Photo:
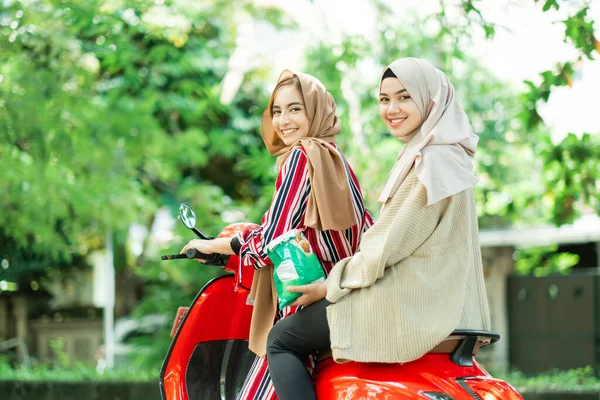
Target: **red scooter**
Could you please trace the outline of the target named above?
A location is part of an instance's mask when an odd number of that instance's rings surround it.
[[[160,375],[160,389],[163,400],[192,400],[235,399],[241,388],[255,356],[247,349],[252,308],[247,302],[254,269],[250,267],[240,267],[239,257],[216,254],[204,255],[191,248],[186,254],[162,256],[163,260],[186,258],[203,258],[207,264],[222,266],[228,274],[217,277],[204,286],[189,307],[179,309],[172,330],[173,340],[164,361]],[[459,330],[452,333],[450,340],[444,342],[418,360],[402,364],[364,363],[351,362],[342,364],[335,363],[327,354],[321,356],[313,374],[318,400],[399,399],[459,400],[523,400],[517,391],[508,383],[491,377],[475,360],[474,356],[480,347],[498,341],[499,335],[489,331]],[[180,206],[180,219],[202,239],[210,239],[195,228],[196,216],[189,204],[183,202]],[[259,227],[253,224],[233,224],[224,229],[218,237],[231,237],[242,230]]]

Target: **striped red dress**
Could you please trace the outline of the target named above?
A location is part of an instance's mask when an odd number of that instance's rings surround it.
[[[308,173],[306,152],[303,148],[294,149],[281,169],[276,181],[275,193],[270,208],[264,215],[258,229],[245,232],[241,238],[240,258],[243,265],[253,265],[256,269],[261,268],[270,262],[264,251],[265,246],[272,240],[291,229],[302,229],[313,250],[328,273],[337,262],[354,254],[358,249],[362,233],[372,225],[372,220],[364,204],[363,197],[356,176],[343,156],[346,167],[347,177],[350,184],[353,200],[354,210],[358,224],[344,231],[319,231],[304,225],[306,209],[311,189]],[[277,398],[268,370],[267,360],[257,356],[237,398],[247,400],[273,400]],[[287,307],[277,313],[276,320],[287,317],[297,311],[300,307]]]

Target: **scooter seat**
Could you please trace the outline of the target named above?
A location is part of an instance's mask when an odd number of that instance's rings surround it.
[[[475,356],[481,347],[484,347],[499,340],[499,334],[490,331],[476,330],[460,329],[454,331],[443,341],[427,353],[432,354],[452,354],[453,361],[460,365],[468,361],[464,360]],[[332,351],[328,350],[317,353],[317,363],[332,357]]]

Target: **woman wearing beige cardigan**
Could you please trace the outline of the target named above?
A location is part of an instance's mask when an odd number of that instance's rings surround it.
[[[331,348],[335,361],[404,363],[419,358],[443,341],[456,329],[489,329],[489,315],[484,283],[473,188],[478,178],[472,173],[472,162],[478,138],[473,132],[467,117],[455,98],[454,88],[445,74],[426,61],[412,58],[404,58],[395,61],[385,69],[380,86],[380,115],[392,135],[405,142],[379,200],[384,205],[379,220],[363,236],[359,252],[335,265],[325,283],[304,286],[291,289],[303,293],[296,303],[307,307],[293,316],[276,324],[269,334],[267,353],[270,373],[280,400],[315,398],[310,376],[304,366],[305,358],[313,352]]]

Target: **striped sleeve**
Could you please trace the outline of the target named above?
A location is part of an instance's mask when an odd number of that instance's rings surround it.
[[[241,262],[244,266],[251,265],[258,269],[270,263],[265,251],[265,247],[268,243],[282,234],[293,229],[305,229],[304,223],[307,204],[310,191],[310,183],[308,177],[307,159],[303,149],[296,149],[291,154],[283,166],[277,179],[275,193],[270,208],[263,216],[261,226],[257,229],[244,232],[240,237],[242,245],[240,249]]]

